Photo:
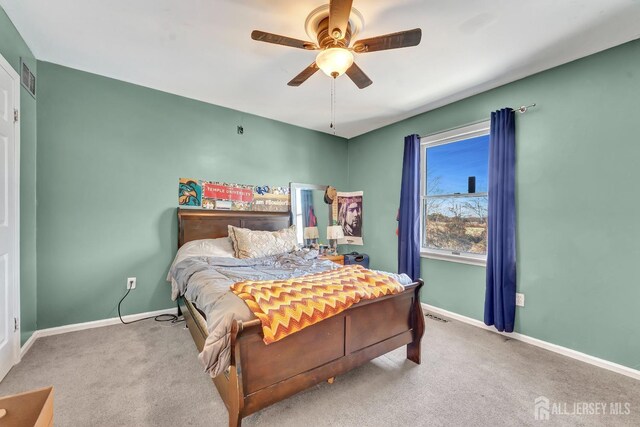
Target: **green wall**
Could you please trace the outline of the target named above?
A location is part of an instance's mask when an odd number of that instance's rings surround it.
[[[21,311],[21,342],[24,343],[36,329],[36,286],[37,281],[36,260],[36,100],[21,86],[20,100],[21,104],[21,119],[20,128],[21,132],[20,151],[20,185],[21,189],[20,212],[20,249],[21,265],[20,269],[21,283],[20,297]],[[6,14],[0,6],[0,53],[19,74],[21,56],[32,71],[36,75],[36,61],[31,51]]]
[[[143,312],[171,307],[169,284],[164,280],[177,245],[177,185],[179,176],[243,183],[288,185],[289,181],[328,184],[344,187],[347,183],[347,140],[328,135],[44,62],[39,62],[38,133],[38,319],[38,329],[113,317],[117,314],[116,304],[125,291],[126,277],[137,276],[137,287],[123,304],[123,313]],[[244,135],[237,135],[237,124],[244,125]]]
[[[373,268],[396,271],[396,215],[399,199],[404,136],[414,133],[424,135],[488,118],[491,110],[537,102],[538,107],[517,118],[517,183],[518,291],[526,294],[526,307],[517,309],[516,330],[521,333],[637,369],[640,365],[640,287],[636,278],[640,249],[637,221],[640,217],[640,201],[636,196],[640,173],[638,165],[640,157],[638,106],[640,91],[640,40],[632,42],[469,98],[349,140],[349,189],[365,191],[364,251],[369,252]],[[422,275],[425,280],[424,302],[482,321],[485,268],[434,260],[422,260]]]

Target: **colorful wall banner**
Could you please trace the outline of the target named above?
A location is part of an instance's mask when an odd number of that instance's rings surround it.
[[[252,210],[257,211],[265,211],[286,212],[290,210],[290,190],[288,186],[282,187],[256,186],[254,188]]]
[[[207,209],[286,212],[290,211],[290,190],[288,186],[272,186],[264,185],[258,186],[208,181],[183,178],[179,179],[179,205],[199,207]]]
[[[224,184],[208,182],[203,182],[203,196],[206,198],[216,200],[223,200],[241,202],[252,202],[253,198],[253,188],[250,186],[235,186],[232,184]]]

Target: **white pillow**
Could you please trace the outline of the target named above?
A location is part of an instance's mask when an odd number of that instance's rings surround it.
[[[281,254],[290,252],[298,249],[296,229],[294,225],[284,229],[276,231],[262,231],[246,229],[228,225],[228,231],[229,237],[233,244],[235,257],[240,258],[255,258]]]
[[[176,300],[179,294],[178,288],[177,284],[171,275],[171,271],[175,265],[187,258],[203,256],[208,257],[217,257],[234,258],[234,252],[232,244],[228,237],[222,237],[224,238],[195,240],[186,243],[180,247],[170,267],[166,280],[172,283],[172,300]]]
[[[190,257],[198,257],[202,256],[209,257],[217,257],[234,258],[234,252],[231,241],[227,236],[222,238],[194,240],[186,243],[180,247],[171,265],[170,270],[177,264],[183,260]]]

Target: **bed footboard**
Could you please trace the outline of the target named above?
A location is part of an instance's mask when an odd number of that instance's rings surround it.
[[[235,321],[231,338],[232,348],[231,364],[227,390],[223,392],[216,378],[216,383],[229,411],[229,426],[239,426],[242,418],[316,384],[333,378],[403,345],[407,345],[407,359],[420,364],[421,340],[424,333],[424,318],[420,300],[420,290],[424,282],[420,280],[410,285],[401,293],[359,303],[341,313],[267,346],[263,343],[260,323],[257,319],[250,322]]]
[[[260,320],[256,319],[248,322],[234,321],[231,332],[231,357],[229,371],[214,378],[214,382],[228,410],[230,426],[240,426],[242,418],[314,385],[333,378],[403,345],[407,345],[407,359],[420,365],[421,359],[421,340],[424,333],[425,322],[420,301],[420,290],[424,283],[420,280],[407,286],[402,293],[360,302],[341,313],[267,346],[263,343]],[[198,349],[202,350],[207,334],[196,320],[193,306],[181,300],[180,305],[189,329]]]

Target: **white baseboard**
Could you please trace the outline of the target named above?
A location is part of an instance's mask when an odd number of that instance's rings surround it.
[[[21,361],[24,356],[29,350],[35,342],[38,337],[38,331],[34,331],[27,341],[22,345],[20,349],[19,358],[18,362]]]
[[[113,318],[61,326],[34,331],[34,332],[21,348],[20,355],[20,360],[26,354],[34,343],[38,338],[45,337],[72,332],[89,329],[113,325],[121,324],[120,319],[117,317]],[[170,314],[177,315],[177,308],[172,308],[155,311],[122,316],[122,318],[126,323],[148,317],[153,317],[164,314]]]
[[[609,361],[574,350],[518,333],[506,333],[497,331],[494,327],[485,325],[484,322],[430,305],[422,303],[423,309],[433,313],[465,323],[514,339],[569,357],[596,366],[639,380],[640,380],[640,371],[632,368]]]

